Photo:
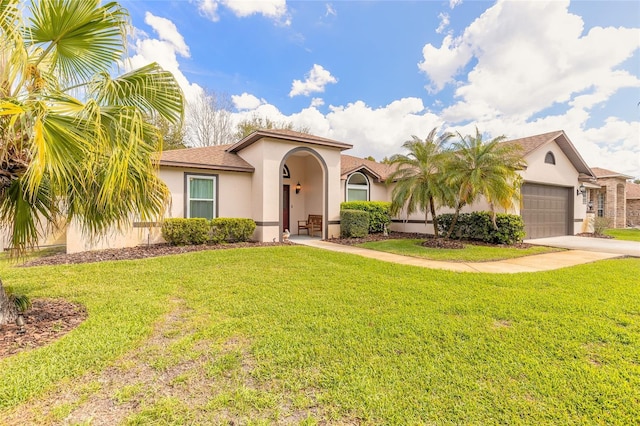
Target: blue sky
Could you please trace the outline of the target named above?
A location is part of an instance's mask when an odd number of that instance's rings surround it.
[[[461,0],[433,1],[353,1],[217,0],[147,1],[129,0],[120,2],[129,10],[134,28],[129,49],[134,67],[154,60],[177,75],[189,100],[205,89],[227,94],[234,100],[234,120],[256,114],[310,128],[312,133],[353,144],[352,155],[382,157],[401,152],[401,144],[413,135],[425,137],[433,127],[473,134],[475,125],[489,137],[504,135],[514,138],[563,129],[589,164],[640,177],[640,1],[501,1],[493,2]]]

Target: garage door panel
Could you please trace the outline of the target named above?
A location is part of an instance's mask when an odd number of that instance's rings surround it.
[[[522,215],[525,226],[526,238],[538,238],[561,235],[567,235],[569,230],[570,192],[571,188],[561,187],[546,185],[525,183],[522,188],[523,204]]]

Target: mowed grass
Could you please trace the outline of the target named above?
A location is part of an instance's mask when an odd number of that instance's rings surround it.
[[[611,236],[616,239],[632,241],[636,241],[640,242],[640,229],[634,229],[607,229],[603,234]]]
[[[419,239],[392,239],[388,240],[369,242],[358,245],[364,248],[408,256],[419,257],[432,260],[462,262],[481,262],[501,260],[551,252],[561,250],[555,248],[539,246],[530,247],[525,249],[521,248],[489,246],[485,246],[465,244],[463,249],[453,249],[431,248],[420,245],[425,240]]]
[[[216,424],[231,421],[242,424],[300,423],[435,424],[639,424],[640,412],[640,259],[612,260],[544,273],[505,275],[458,273],[409,267],[304,247],[278,247],[201,252],[147,260],[36,268],[2,268],[3,282],[34,297],[62,297],[86,304],[89,320],[54,344],[0,361],[0,419],[11,413],[26,411],[59,387],[73,387],[83,374],[98,373],[109,366],[127,367],[127,354],[143,346],[155,327],[160,326],[177,303],[184,305],[182,315],[165,335],[173,340],[171,345],[145,348],[140,359],[155,371],[165,372],[178,363],[184,366],[170,384],[183,392],[160,395],[150,391],[151,385],[132,381],[113,392],[114,408],[135,400],[124,424]],[[82,385],[83,400],[89,400],[105,383],[95,380]],[[68,404],[57,408],[58,424],[74,407]],[[188,369],[198,361],[204,370]]]

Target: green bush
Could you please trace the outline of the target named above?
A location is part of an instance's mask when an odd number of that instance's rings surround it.
[[[350,202],[345,202],[341,203],[341,210],[361,210],[369,213],[369,233],[383,233],[386,226],[387,228],[391,221],[390,210],[391,202],[375,201],[352,201]]]
[[[455,239],[477,240],[489,243],[498,244],[513,244],[522,241],[525,235],[523,219],[518,215],[497,213],[496,218],[496,224],[498,229],[495,229],[491,220],[491,213],[484,211],[482,212],[465,213],[460,214],[451,237]],[[438,216],[438,229],[441,234],[445,235],[448,231],[453,220],[453,214],[447,213]]]
[[[244,242],[250,239],[256,227],[256,223],[252,219],[242,218],[216,218],[211,221],[212,230],[211,237],[211,242],[215,243],[228,242]]]
[[[344,238],[361,238],[368,235],[370,216],[368,212],[360,210],[353,210],[348,209],[340,211],[341,219],[341,236]]]
[[[210,222],[204,218],[171,218],[165,220],[162,226],[162,235],[165,240],[172,245],[197,245],[206,243],[209,239],[210,231]]]

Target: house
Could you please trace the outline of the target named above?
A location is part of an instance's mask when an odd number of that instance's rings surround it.
[[[291,130],[258,130],[234,144],[163,152],[158,160],[160,177],[165,181],[173,197],[165,217],[244,217],[253,219],[257,225],[253,238],[263,242],[280,241],[284,230],[289,229],[293,235],[298,233],[297,224],[311,215],[322,215],[322,238],[337,237],[340,233],[340,205],[343,200],[390,200],[393,187],[384,184],[392,169],[388,165],[344,154],[352,145]],[[505,142],[520,146],[528,167],[520,172],[523,180],[521,203],[509,212],[523,216],[527,238],[575,234],[585,230],[589,223],[588,203],[592,194],[596,197],[602,186],[595,181],[596,175],[587,165],[565,133],[561,130]],[[131,246],[161,241],[160,224],[140,222],[133,219],[130,229],[110,233],[95,241],[88,241],[76,223],[68,224],[65,236],[68,253],[102,248]],[[432,223],[425,224],[425,213],[401,214],[392,220],[391,230],[410,232],[433,232]],[[468,211],[489,209],[487,203],[482,200],[464,209]]]
[[[594,212],[597,217],[605,217],[610,219],[611,227],[616,228],[622,228],[629,226],[640,225],[640,185],[629,182],[627,181],[634,177],[613,171],[593,166],[592,170],[596,178],[596,188],[589,189],[590,210]]]

